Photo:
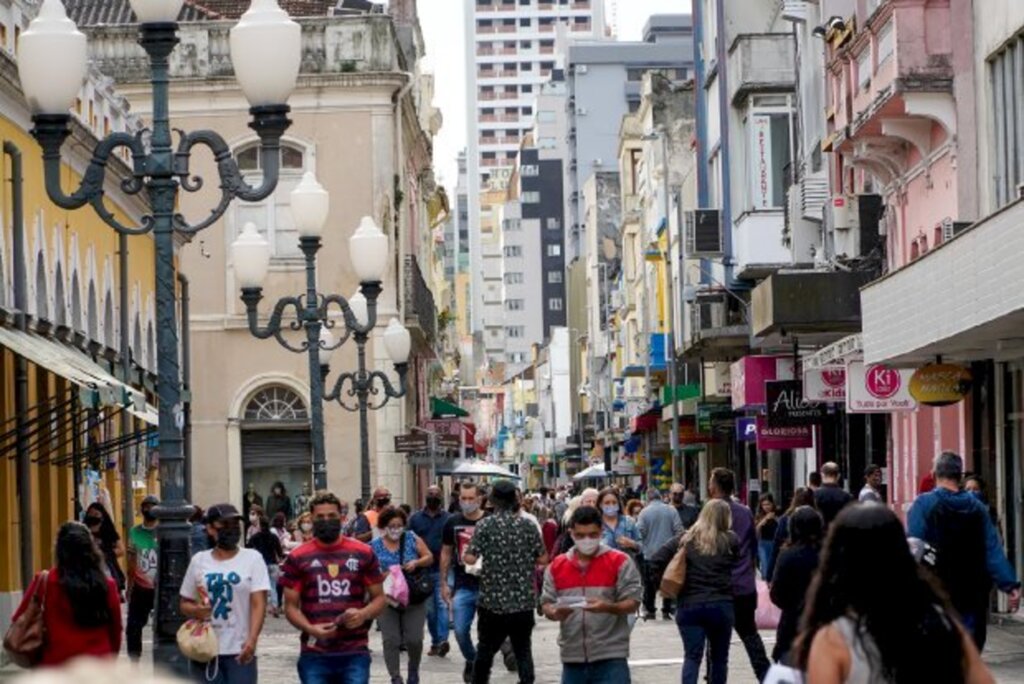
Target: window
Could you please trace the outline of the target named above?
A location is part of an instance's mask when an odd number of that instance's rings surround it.
[[[563,273],[560,271],[548,271],[547,274],[547,282],[550,284],[561,284],[563,281]]]
[[[309,419],[305,403],[301,397],[290,389],[279,386],[273,386],[261,390],[251,398],[245,408],[244,419],[248,421],[267,423],[286,423],[307,422]]]
[[[511,338],[522,338],[525,333],[525,326],[509,326],[505,328],[506,337]]]
[[[534,65],[530,62],[524,62],[520,64],[520,70],[525,72],[532,71]]]
[[[521,92],[525,94],[528,94],[533,92],[533,86],[528,84],[526,85],[522,85],[521,88]]]
[[[748,120],[750,147],[750,176],[751,208],[756,210],[763,209],[778,209],[785,205],[785,177],[784,170],[790,161],[790,112],[784,107],[752,108]]]
[[[509,362],[514,364],[518,364],[527,363],[527,352],[513,352],[509,354]]]
[[[555,217],[549,217],[546,221],[546,226],[548,230],[557,230],[561,228],[561,222],[559,218]]]
[[[1024,67],[1021,62],[1024,51],[1024,36],[1018,36],[988,61],[992,98],[990,105],[995,133],[992,137],[993,148],[992,153],[995,163],[994,174],[996,209],[1018,198],[1018,185],[1024,182],[1024,148],[1020,142],[1024,137],[1024,103],[1021,99],[1021,85],[1024,81]]]
[[[532,46],[532,41],[526,40],[522,41],[520,41],[520,48],[525,49],[530,49]]]
[[[522,256],[522,246],[518,245],[510,245],[504,247],[503,252],[505,257],[510,258],[517,258]]]
[[[870,83],[872,73],[871,68],[871,54],[870,47],[865,47],[857,57],[856,62],[858,85],[861,90],[867,89]]]
[[[521,200],[523,204],[538,204],[540,201],[540,193],[537,191],[526,191],[522,193]]]
[[[522,166],[520,170],[521,176],[526,177],[533,177],[539,175],[539,165],[528,164]]]
[[[552,311],[563,311],[563,298],[549,298],[548,303],[548,309]]]
[[[519,25],[522,27],[526,27],[526,28],[530,27],[531,23],[531,20],[527,18],[524,18],[519,20]]]
[[[520,219],[506,219],[504,222],[504,230],[508,232],[516,232],[521,231],[521,223]]]
[[[561,256],[561,244],[549,244],[546,248],[546,253],[548,257],[556,257]]]
[[[876,38],[877,42],[877,64],[880,65],[893,54],[894,47],[893,24],[891,19],[879,31]]]
[[[305,165],[305,152],[300,148],[291,145],[283,144],[281,149],[280,176],[277,187],[270,197],[258,203],[238,203],[234,205],[235,219],[235,229],[239,234],[247,223],[252,222],[271,245],[273,256],[277,258],[297,258],[302,256],[299,246],[299,239],[290,207],[290,194],[300,181]],[[262,163],[258,145],[251,145],[236,152],[236,160],[246,182],[257,186],[262,180]]]
[[[527,106],[522,108],[522,115],[525,116],[531,116],[533,113],[533,109],[531,106]]]
[[[507,311],[522,311],[524,308],[524,299],[507,299],[505,302],[505,307]]]
[[[524,281],[524,274],[520,272],[509,272],[504,275],[504,281],[506,285],[522,284]]]

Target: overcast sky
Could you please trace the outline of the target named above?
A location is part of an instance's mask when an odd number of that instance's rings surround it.
[[[465,105],[466,101],[464,51],[465,39],[462,4],[468,0],[419,0],[418,7],[427,50],[427,67],[434,72],[436,88],[435,105],[443,112],[444,124],[439,136],[435,139],[434,156],[435,168],[446,186],[452,188],[457,180],[455,160],[459,151],[466,146],[466,126]],[[690,13],[690,0],[617,0],[617,34],[621,40],[639,40],[645,23],[651,14],[676,12]],[[612,0],[605,0],[609,22],[612,21]]]

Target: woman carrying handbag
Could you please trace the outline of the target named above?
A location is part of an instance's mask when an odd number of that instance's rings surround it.
[[[4,647],[16,663],[24,667],[59,666],[79,656],[115,657],[121,646],[122,627],[119,592],[116,582],[107,575],[105,562],[88,528],[79,522],[67,522],[60,528],[57,535],[55,568],[37,574],[12,617],[12,624],[4,639]]]

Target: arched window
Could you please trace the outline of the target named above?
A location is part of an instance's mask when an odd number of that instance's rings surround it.
[[[116,348],[114,310],[111,296],[109,292],[105,295],[104,312],[104,345],[108,348],[112,349]]]
[[[98,303],[94,281],[90,281],[88,289],[87,314],[87,333],[90,341],[98,341],[98,328],[99,322]]]
[[[72,276],[71,284],[72,292],[71,315],[72,319],[72,323],[71,327],[75,330],[82,330],[82,307],[80,285],[79,278],[76,270]]]
[[[37,256],[36,271],[36,315],[37,319],[49,319],[48,306],[48,292],[46,276],[45,261],[43,253],[39,252]]]
[[[290,194],[299,182],[306,167],[307,155],[303,149],[292,144],[282,143],[279,181],[275,192],[267,199],[259,203],[238,203],[235,207],[236,231],[240,232],[246,223],[252,222],[271,244],[275,258],[298,258],[302,256],[290,208]],[[236,152],[236,160],[247,182],[254,185],[262,181],[262,169],[258,144],[253,144],[242,148]]]
[[[309,417],[305,402],[299,395],[289,388],[281,386],[270,386],[260,390],[250,399],[245,408],[244,420],[248,421],[266,423],[294,423],[307,422]]]
[[[66,298],[64,280],[62,267],[59,263],[56,268],[55,281],[55,303],[54,322],[58,325],[63,326],[67,326]]]

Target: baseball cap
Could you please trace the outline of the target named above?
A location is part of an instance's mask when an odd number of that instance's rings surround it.
[[[143,498],[140,504],[140,508],[147,505],[160,506],[160,500],[157,496],[150,494]]]
[[[242,515],[235,506],[229,503],[224,503],[211,506],[207,509],[204,520],[206,524],[213,524],[220,520],[243,519]]]

